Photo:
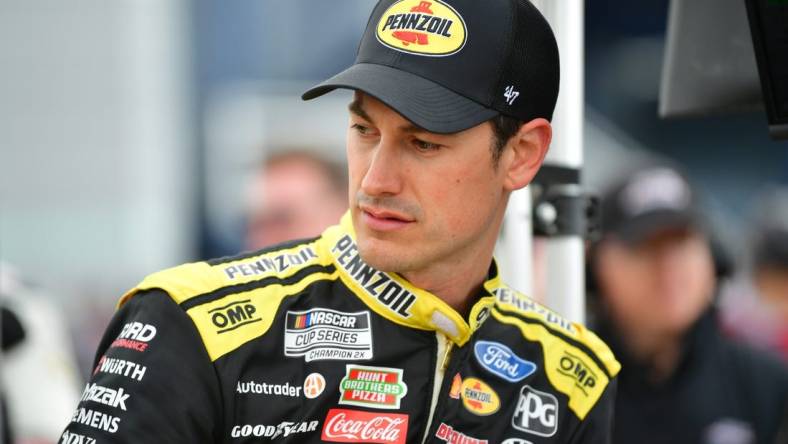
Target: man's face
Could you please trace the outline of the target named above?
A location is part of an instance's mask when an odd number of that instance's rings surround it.
[[[604,240],[598,249],[595,270],[602,292],[602,297],[615,323],[626,331],[634,329],[646,333],[675,335],[685,332],[711,302],[715,282],[712,256],[706,238],[692,228],[677,228],[663,230],[653,234],[634,246],[615,239]]]
[[[504,174],[493,164],[491,150],[493,131],[488,122],[464,131],[448,135],[433,134],[417,127],[381,102],[367,95],[357,93],[350,107],[350,119],[347,137],[347,153],[349,169],[349,195],[350,207],[360,253],[365,261],[378,269],[403,273],[433,270],[473,258],[489,263],[508,194],[502,185]]]

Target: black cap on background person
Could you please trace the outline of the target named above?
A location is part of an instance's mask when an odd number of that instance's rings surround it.
[[[692,227],[704,231],[706,226],[697,209],[697,199],[687,179],[675,169],[663,165],[638,171],[612,187],[603,197],[601,209],[603,233],[629,243],[638,243],[656,231],[674,228]]]
[[[525,121],[540,117],[551,120],[558,94],[559,78],[559,60],[557,44],[548,22],[530,2],[523,0],[459,0],[448,3],[423,1],[415,6],[410,2],[387,0],[379,2],[372,13],[352,66],[304,93],[303,100],[313,99],[338,88],[358,90],[376,98],[419,127],[435,133],[452,133],[470,128],[501,114]],[[424,26],[411,18],[421,11],[433,16]],[[412,32],[422,26],[427,32]]]
[[[681,229],[691,229],[703,234],[709,243],[714,261],[715,273],[718,278],[730,276],[734,267],[730,254],[715,234],[707,218],[703,214],[701,202],[696,189],[689,181],[686,174],[677,166],[666,163],[643,168],[627,175],[624,179],[614,183],[604,194],[601,200],[602,238],[611,236],[621,241],[634,245],[661,231]]]

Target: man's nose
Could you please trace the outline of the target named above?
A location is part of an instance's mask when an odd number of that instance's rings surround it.
[[[372,155],[366,172],[361,184],[361,190],[366,194],[370,196],[395,195],[399,193],[402,189],[401,170],[401,151],[395,142],[382,138]]]

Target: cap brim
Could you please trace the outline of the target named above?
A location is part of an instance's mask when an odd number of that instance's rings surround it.
[[[693,228],[702,229],[702,225],[697,216],[689,212],[671,211],[656,211],[638,216],[619,225],[614,231],[617,236],[624,241],[630,244],[637,244],[658,233],[674,229]]]
[[[405,71],[383,65],[363,63],[359,63],[306,91],[302,96],[302,100],[309,100],[320,96],[338,88],[358,90],[376,98],[416,125],[431,132],[447,134],[468,129],[494,117],[499,113],[431,81]]]

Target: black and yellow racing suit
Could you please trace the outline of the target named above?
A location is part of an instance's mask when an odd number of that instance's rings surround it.
[[[415,287],[396,274],[379,272],[360,259],[347,215],[340,225],[329,228],[317,239],[299,241],[240,256],[184,265],[153,274],[125,296],[98,349],[93,375],[86,388],[60,443],[239,443],[243,442],[490,443],[609,443],[616,375],[620,366],[604,343],[581,325],[569,322],[501,283],[494,264],[467,321],[435,295]]]

